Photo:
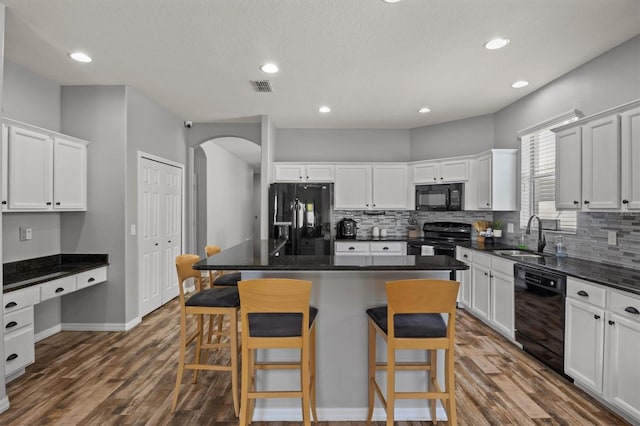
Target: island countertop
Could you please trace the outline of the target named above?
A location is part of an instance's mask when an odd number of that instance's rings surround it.
[[[215,255],[204,259],[196,263],[193,267],[198,270],[225,269],[250,270],[330,271],[369,270],[404,270],[409,271],[432,270],[452,271],[469,269],[467,265],[451,257],[441,255],[433,256],[415,256],[411,255],[401,256],[369,256],[345,255],[341,256],[323,255],[311,255],[289,256],[278,255],[278,250],[284,245],[284,241],[268,240],[248,240],[233,247],[226,249]]]

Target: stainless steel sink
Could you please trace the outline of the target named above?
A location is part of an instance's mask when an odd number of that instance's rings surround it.
[[[493,250],[493,254],[494,253],[511,257],[524,259],[525,258],[543,258],[542,255],[522,250]]]

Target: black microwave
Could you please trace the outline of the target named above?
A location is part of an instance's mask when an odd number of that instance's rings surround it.
[[[416,190],[415,209],[421,211],[460,211],[464,209],[464,184],[459,183],[453,184],[416,185]]]

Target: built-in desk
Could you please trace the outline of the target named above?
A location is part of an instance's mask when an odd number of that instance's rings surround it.
[[[243,278],[276,277],[303,279],[313,281],[311,303],[319,309],[317,320],[317,410],[320,421],[361,421],[367,418],[367,317],[365,310],[369,307],[386,303],[385,281],[415,278],[449,279],[452,272],[469,268],[465,264],[447,256],[383,256],[321,256],[278,256],[278,241],[256,240],[245,242],[194,264],[195,269],[241,270]],[[301,412],[299,400],[257,400],[254,420],[275,421],[301,421]],[[299,378],[296,372],[268,370],[257,372],[257,388],[264,386],[270,389],[299,388]],[[396,419],[430,420],[426,401],[403,400],[397,402]],[[397,377],[398,389],[424,389],[427,379],[413,372],[398,372]],[[400,359],[424,359],[425,353],[409,354],[399,351]],[[373,419],[384,419],[385,415],[378,404]],[[386,345],[380,342],[379,360],[384,360]],[[446,416],[444,410],[439,406],[437,417],[443,420]],[[438,377],[444,389],[442,369],[438,369]]]

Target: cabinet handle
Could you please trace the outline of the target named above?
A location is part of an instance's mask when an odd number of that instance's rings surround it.
[[[307,175],[306,177],[307,181],[309,178]]]
[[[589,297],[589,294],[585,291],[581,290],[576,293],[580,296],[586,297]]]
[[[160,243],[155,243],[155,246],[158,246],[159,244]]]
[[[625,308],[625,312],[627,312],[633,314],[640,315],[640,311],[636,308],[631,306]]]
[[[168,240],[168,243],[171,243],[171,240]]]
[[[486,272],[483,274],[486,276],[490,275]]]
[[[18,323],[14,321],[12,321],[8,323],[5,328],[10,329],[8,328],[12,328],[18,325]]]
[[[585,200],[584,203],[586,205],[588,205],[590,202],[587,200]]]
[[[58,205],[61,205],[61,202],[57,202],[54,204]]]
[[[601,316],[596,314],[594,315],[594,319],[598,320],[599,318],[600,320]]]
[[[389,247],[383,247],[383,250],[389,250]]]
[[[628,204],[629,202],[629,201],[625,199],[626,200],[622,200],[623,205],[624,204]]]
[[[11,308],[12,308],[18,305],[16,302],[12,301],[12,302],[7,303],[5,306],[6,309]]]
[[[301,176],[299,176],[299,179],[301,180],[304,178]]]
[[[464,258],[468,258],[468,255],[464,254],[466,255],[463,255]]]
[[[355,250],[355,247],[350,247],[347,249],[351,250]]]
[[[443,180],[443,177],[440,177],[441,180]]]
[[[438,179],[435,177],[432,179],[435,181]]]
[[[573,202],[574,205],[578,205],[579,203],[579,201],[575,200]]]
[[[58,287],[55,291],[55,293],[59,293],[64,291],[65,289],[61,287]]]
[[[486,203],[486,206],[490,206],[490,203]]]
[[[614,321],[610,320],[608,322],[609,325],[613,325],[616,323]]]
[[[87,282],[91,282],[95,281],[95,278],[92,277],[88,279]]]
[[[4,199],[2,202],[2,205],[6,205],[7,203],[6,199],[5,201]]]
[[[52,205],[52,202],[46,202],[46,205]]]
[[[14,360],[18,358],[18,355],[14,353],[10,355],[6,358],[6,361],[10,361]]]

